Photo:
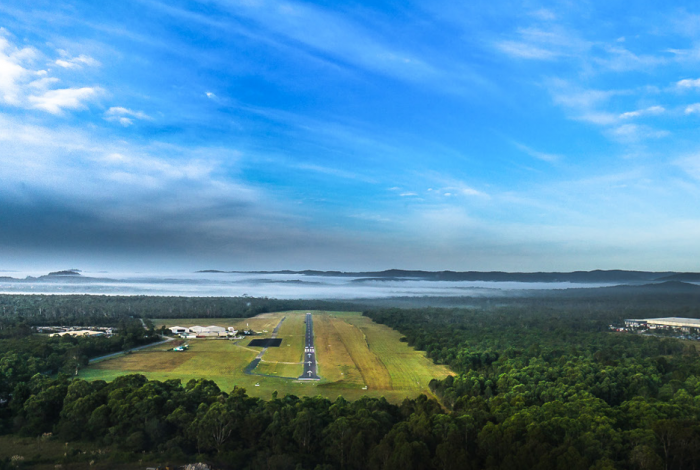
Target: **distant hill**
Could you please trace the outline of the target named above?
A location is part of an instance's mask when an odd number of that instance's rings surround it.
[[[607,289],[612,289],[632,291],[638,291],[672,293],[685,293],[700,294],[700,285],[677,281],[665,281],[665,282],[632,286],[614,286]]]
[[[633,296],[682,295],[700,296],[700,287],[699,285],[676,281],[667,281],[659,283],[652,283],[637,285],[623,285],[589,288],[587,287],[581,288],[559,289],[547,291],[538,291],[543,295],[567,297],[569,296],[580,297]]]
[[[49,276],[81,276],[80,272],[77,270],[63,270],[61,271],[51,272],[47,275]]]
[[[318,271],[314,270],[292,271],[288,270],[274,271],[221,271],[213,270],[197,271],[201,273],[212,273],[265,274],[294,274],[308,276],[321,276],[366,278],[373,280],[397,280],[416,279],[432,281],[480,281],[503,282],[561,282],[584,283],[634,283],[658,281],[679,274],[672,272],[657,272],[614,270],[603,270],[566,272],[539,272],[527,273],[494,271],[490,272],[469,271],[465,272],[447,271],[432,271],[391,269],[382,271],[366,272]],[[696,276],[700,277],[700,272]]]
[[[700,282],[700,273],[676,273],[659,279],[657,280],[661,281],[671,281],[692,282]]]

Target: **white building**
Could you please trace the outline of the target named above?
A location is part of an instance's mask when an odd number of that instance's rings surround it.
[[[222,336],[227,336],[228,334],[226,328],[212,325],[206,327],[198,326],[194,326],[190,328],[190,332],[198,336],[207,336],[211,337]]]
[[[700,330],[700,319],[673,317],[666,318],[640,319],[626,319],[624,324],[628,327],[635,328],[664,329],[679,329],[682,331],[688,332],[692,330]]]
[[[172,333],[177,334],[185,334],[190,332],[190,329],[185,327],[174,326],[169,328]]]
[[[71,330],[73,331],[68,331],[57,333],[52,334],[49,336],[61,336],[65,335],[78,336],[89,336],[96,337],[105,335],[105,332],[101,331],[85,330]]]

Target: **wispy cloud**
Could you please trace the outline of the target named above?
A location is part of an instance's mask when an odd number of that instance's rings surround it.
[[[680,158],[676,159],[673,163],[678,167],[680,167],[686,174],[690,176],[694,179],[700,181],[700,154],[693,154]]]
[[[316,51],[357,67],[409,81],[423,81],[433,79],[441,74],[440,70],[426,59],[400,47],[391,44],[381,39],[369,29],[347,17],[336,13],[331,10],[305,3],[290,1],[280,3],[267,0],[258,0],[251,2],[233,2],[222,0],[213,0],[215,4],[236,17],[254,21],[274,35],[285,39],[285,46],[309,48]],[[228,27],[225,21],[220,25],[224,28]],[[235,25],[240,29],[240,23]]]
[[[314,164],[306,163],[301,163],[297,164],[292,164],[293,167],[304,171],[309,171],[338,177],[347,179],[358,180],[366,180],[367,178],[358,174],[358,173],[353,172],[331,167]]]
[[[84,87],[82,88],[73,88],[49,90],[40,95],[32,95],[28,97],[30,107],[43,110],[52,114],[61,115],[66,109],[73,110],[86,109],[88,103],[97,99],[104,91],[98,87]]]
[[[530,12],[530,15],[540,20],[545,21],[552,21],[557,19],[557,15],[551,10],[546,8],[541,8]]]
[[[495,47],[502,52],[513,57],[524,59],[545,60],[551,60],[561,57],[575,56],[582,53],[591,47],[591,43],[580,38],[575,32],[567,30],[559,26],[549,26],[545,29],[538,27],[519,28],[515,33],[516,39],[500,40],[495,42]]]
[[[40,54],[33,48],[28,47],[20,49],[12,45],[8,38],[9,34],[5,29],[0,29],[0,98],[7,104],[14,106],[41,110],[56,115],[61,115],[66,110],[74,110],[85,109],[89,103],[95,100],[105,92],[101,87],[93,87],[50,88],[60,82],[58,78],[48,76],[47,70],[37,69],[31,67]],[[86,57],[85,61],[90,62]]]
[[[464,183],[460,182],[455,182],[454,184],[433,190],[433,191],[448,197],[454,196],[477,197],[488,199],[490,198],[490,195],[482,191],[476,189]]]
[[[105,120],[112,122],[117,122],[123,126],[127,127],[133,124],[133,119],[145,120],[149,120],[153,119],[142,111],[135,111],[122,107],[110,107],[105,113]]]
[[[685,114],[691,114],[700,113],[700,103],[695,103],[685,107],[685,111],[684,109]]]
[[[23,87],[31,80],[37,78],[42,74],[38,71],[32,71],[25,67],[40,55],[37,51],[31,47],[27,47],[20,49],[11,44],[8,38],[9,33],[0,27],[0,99],[6,104],[17,106],[21,105],[23,98]]]
[[[691,89],[700,88],[700,78],[696,79],[683,79],[676,82],[676,86],[680,89]]]
[[[562,159],[562,155],[547,153],[535,150],[530,147],[523,144],[517,142],[513,142],[516,147],[528,155],[534,158],[551,163],[557,162]]]
[[[551,80],[550,85],[550,92],[555,103],[564,107],[570,114],[571,119],[587,122],[601,127],[605,135],[616,142],[626,144],[635,144],[645,140],[662,138],[670,135],[669,131],[656,129],[647,125],[630,124],[629,120],[650,116],[660,116],[667,112],[666,108],[660,105],[656,105],[622,113],[615,113],[609,110],[612,106],[611,101],[615,98],[623,98],[633,96],[638,91],[632,90],[599,90],[583,89],[562,80]]]
[[[524,59],[528,59],[549,60],[554,59],[560,55],[555,52],[535,45],[514,41],[502,41],[495,44],[497,49],[511,56]]]
[[[648,126],[633,124],[625,124],[614,128],[609,131],[610,135],[615,139],[623,143],[635,143],[643,140],[664,138],[670,135],[670,132],[665,130],[658,130]]]
[[[100,62],[93,58],[89,56],[82,54],[76,57],[72,57],[64,50],[59,50],[61,57],[53,62],[57,65],[63,68],[72,69],[76,69],[85,66],[93,67],[100,66]]]
[[[667,110],[662,106],[657,105],[633,111],[623,113],[618,116],[622,119],[629,119],[636,118],[649,115],[658,115],[663,113]]]
[[[582,88],[565,80],[557,79],[548,80],[547,86],[555,104],[562,106],[570,113],[572,119],[588,122],[598,125],[606,126],[614,124],[619,120],[619,115],[613,113],[605,110],[604,107],[613,97],[630,93],[624,90],[603,90]]]
[[[637,54],[623,47],[608,45],[602,46],[606,52],[605,56],[595,58],[595,61],[605,69],[609,71],[620,72],[635,70],[642,70],[666,64],[672,59],[668,57],[648,54]]]

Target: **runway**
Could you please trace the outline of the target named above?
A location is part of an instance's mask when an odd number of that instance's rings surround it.
[[[299,378],[299,380],[320,380],[320,378],[317,374],[317,367],[313,337],[313,319],[311,313],[307,313],[305,321],[306,323],[306,333],[304,353],[303,361],[304,367],[304,372]]]

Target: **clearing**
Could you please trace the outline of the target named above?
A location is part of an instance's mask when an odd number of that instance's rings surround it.
[[[286,316],[278,334],[282,341],[279,347],[268,348],[254,372],[261,375],[246,375],[243,370],[262,351],[262,347],[249,347],[250,337],[240,340],[214,339],[189,339],[190,350],[181,352],[170,351],[171,344],[161,345],[98,362],[81,371],[80,378],[110,380],[122,375],[139,373],[156,380],[180,379],[185,383],[191,379],[206,378],[214,381],[226,392],[237,386],[246,388],[249,395],[266,398],[275,390],[281,395],[288,394],[312,396],[320,395],[333,399],[340,395],[352,400],[365,396],[385,397],[394,403],[424,393],[429,394],[428,383],[433,378],[443,378],[453,373],[446,367],[433,364],[423,352],[415,350],[399,340],[402,334],[386,326],[378,324],[356,312],[324,312],[314,311],[314,337],[320,382],[305,382],[287,379],[299,376],[303,369],[301,362],[304,350],[305,312],[291,312],[269,313],[246,319],[154,319],[156,326],[183,326],[204,325],[233,326],[240,330],[248,326],[261,334],[252,337],[258,339],[269,338],[275,326]]]

